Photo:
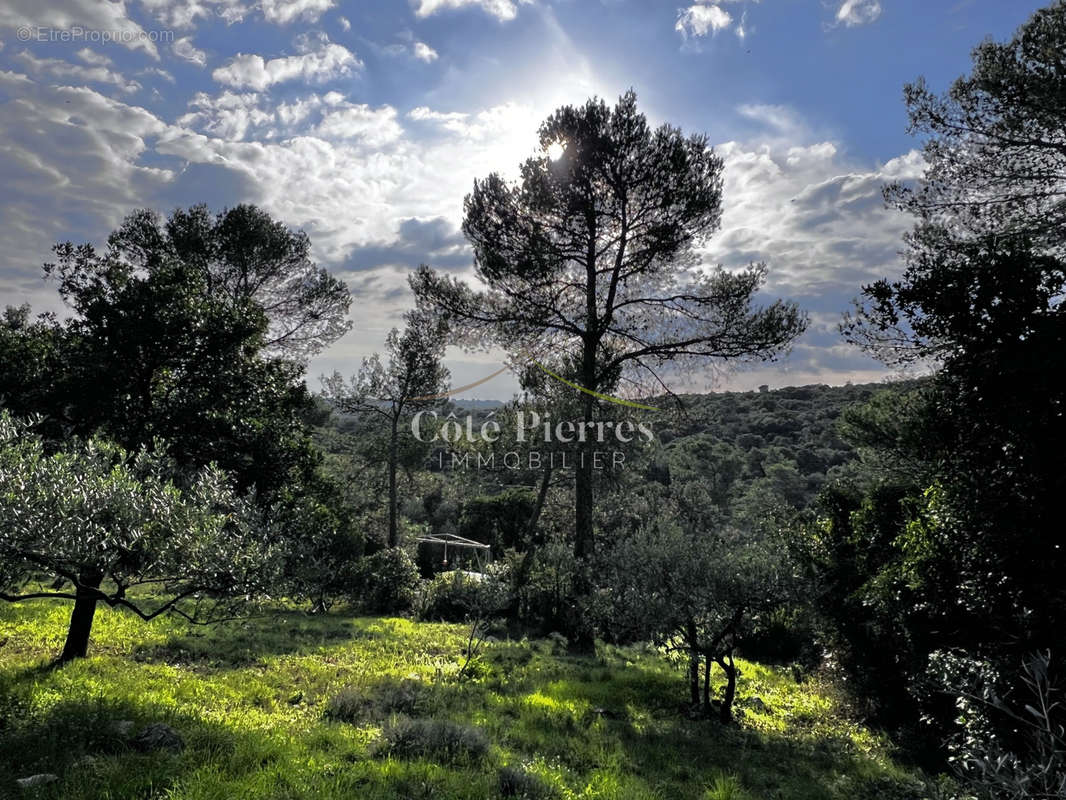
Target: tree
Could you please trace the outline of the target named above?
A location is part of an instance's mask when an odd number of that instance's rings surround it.
[[[327,395],[340,410],[351,413],[377,414],[389,424],[388,475],[388,547],[393,548],[399,545],[397,479],[401,421],[410,413],[437,403],[446,389],[449,373],[441,364],[444,348],[443,332],[438,322],[419,312],[410,312],[404,317],[407,325],[403,333],[394,328],[389,333],[386,343],[389,360],[385,365],[377,353],[363,361],[360,371],[347,382],[337,372],[323,381]]]
[[[174,257],[187,264],[195,264],[209,276],[209,292],[221,291],[233,298],[254,300],[270,321],[264,344],[268,352],[303,363],[347,332],[352,324],[346,319],[351,295],[343,282],[311,261],[309,237],[302,231],[292,231],[255,206],[243,204],[223,211],[212,218],[206,204],[172,212],[163,231],[151,212],[136,212],[133,218],[138,229],[134,235],[142,241],[151,236],[157,249],[161,244],[171,250]]]
[[[102,255],[89,245],[58,244],[55,262],[44,267],[75,316],[61,323],[47,315],[30,324],[22,312],[10,312],[0,331],[0,376],[13,378],[3,404],[17,414],[42,413],[51,435],[102,433],[131,451],[150,446],[158,437],[167,440],[171,455],[184,468],[196,469],[214,461],[237,478],[242,487],[254,486],[265,494],[309,473],[314,464],[303,420],[311,399],[301,380],[302,365],[270,354],[270,347],[295,339],[307,346],[324,347],[336,326],[325,323],[348,306],[344,287],[322,273],[317,280],[308,272],[306,236],[288,231],[256,209],[243,206],[221,215],[212,227],[203,207],[175,212],[166,225],[150,211],[134,211],[112,235]],[[264,307],[272,292],[292,283],[292,303]],[[318,304],[326,283],[333,287],[330,313]],[[275,327],[286,321],[292,336],[270,338]]]
[[[1050,650],[1025,657],[1019,677],[1006,682],[992,663],[947,652],[935,653],[930,665],[943,690],[955,697],[957,732],[949,742],[953,765],[959,778],[975,796],[985,800],[1041,800],[1066,796],[1066,708],[1062,701],[1061,677],[1056,675]],[[1022,689],[1015,696],[1011,684]]]
[[[1061,103],[1066,84],[1061,55],[1066,48],[1066,3],[1056,2],[1034,14],[1007,43],[985,42],[974,51],[972,74],[958,80],[944,97],[932,94],[921,81],[905,90],[914,131],[931,135],[925,144],[926,174],[919,187],[887,186],[886,196],[916,216],[916,225],[906,239],[906,267],[899,281],[882,280],[864,288],[862,304],[842,328],[848,338],[888,362],[925,360],[939,367],[928,401],[919,454],[934,467],[935,479],[924,487],[931,502],[906,533],[912,540],[925,542],[916,552],[942,552],[944,561],[920,560],[922,571],[955,576],[946,603],[969,618],[954,625],[969,638],[954,644],[992,655],[1006,669],[1030,652],[1055,645],[1066,616],[1066,595],[1060,577],[1066,565],[1059,508],[1066,484],[1060,456],[1066,446],[1066,392],[1060,379],[1066,342],[1066,252],[1062,235],[1066,198],[1066,107]],[[932,549],[937,540],[951,542],[950,548]]]
[[[0,599],[13,602],[42,598],[68,599],[74,603],[66,642],[59,661],[65,662],[86,655],[97,603],[128,609],[147,621],[168,612],[202,623],[232,613],[242,598],[265,593],[276,581],[277,549],[248,502],[233,493],[224,474],[213,467],[203,471],[183,489],[169,480],[174,467],[159,450],[131,453],[100,438],[74,442],[54,453],[27,423],[0,411]],[[59,579],[50,588],[36,582],[42,575]]]
[[[1066,3],[1058,0],[1035,12],[1007,43],[986,40],[974,49],[972,74],[959,78],[945,95],[936,95],[921,78],[903,89],[912,133],[927,135],[923,148],[927,168],[921,185],[916,188],[897,183],[886,187],[886,199],[929,224],[941,224],[952,240],[974,240],[994,236],[1033,242],[1037,249],[1062,257],[1066,243],[1066,106],[1063,102],[1066,85],[1061,56],[1066,43]]]
[[[736,689],[735,650],[766,616],[798,598],[803,582],[779,519],[769,513],[757,521],[730,521],[712,512],[706,493],[697,485],[692,485],[673,498],[643,498],[629,509],[630,523],[612,530],[615,541],[602,558],[596,574],[601,588],[595,601],[608,634],[620,640],[648,639],[687,658],[691,707],[705,715],[711,713],[711,665],[717,663],[727,678],[719,713],[722,722],[731,721]]]
[[[767,274],[763,264],[732,272],[699,268],[697,252],[721,221],[721,162],[702,135],[687,137],[667,124],[653,131],[637,109],[635,93],[627,92],[613,109],[595,98],[580,107],[561,107],[543,123],[538,133],[542,152],[522,163],[520,180],[511,186],[495,173],[477,182],[465,201],[463,231],[473,247],[475,273],[487,288],[477,292],[461,281],[421,268],[411,281],[420,303],[442,314],[460,337],[494,343],[522,362],[527,354],[549,353],[574,365],[583,400],[578,423],[593,424],[600,404],[591,392],[611,392],[620,386],[669,391],[662,372],[668,365],[724,359],[764,359],[773,357],[804,329],[805,321],[794,305],[780,301],[756,308],[752,298]],[[593,437],[585,437],[575,475],[575,556],[584,564],[593,552]],[[552,161],[550,146],[562,146],[562,156]]]

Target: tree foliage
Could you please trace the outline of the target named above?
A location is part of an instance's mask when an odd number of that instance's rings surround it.
[[[129,452],[101,438],[72,443],[53,453],[27,422],[16,420],[5,411],[0,414],[0,598],[9,601],[59,597],[76,602],[62,660],[85,656],[96,603],[125,608],[148,620],[169,611],[202,622],[231,612],[235,601],[266,593],[277,582],[278,550],[250,503],[234,494],[223,472],[208,467],[182,489],[171,481],[173,466],[160,451]],[[50,588],[36,583],[40,577],[58,578]]]
[[[380,417],[388,426],[388,547],[396,547],[399,543],[397,476],[402,435],[401,422],[416,410],[438,404],[447,387],[449,372],[441,363],[444,351],[443,331],[438,320],[416,311],[406,314],[407,325],[402,333],[394,327],[385,341],[389,359],[385,364],[377,353],[364,359],[360,371],[347,382],[338,372],[323,380],[327,397],[341,411]]]
[[[711,709],[710,679],[712,664],[717,663],[726,675],[727,685],[718,711],[723,721],[730,721],[736,689],[735,649],[769,616],[796,598],[804,581],[782,526],[784,520],[765,507],[757,517],[730,519],[713,506],[699,484],[690,484],[672,497],[646,496],[628,509],[629,522],[612,525],[614,541],[599,564],[597,604],[610,635],[625,640],[649,639],[687,659],[692,707],[708,714]]]
[[[915,131],[930,134],[925,144],[926,174],[919,187],[888,186],[887,195],[916,216],[916,225],[906,241],[906,267],[899,281],[881,280],[865,288],[858,314],[844,323],[844,334],[887,361],[926,359],[939,367],[931,391],[925,399],[921,441],[900,441],[929,465],[926,497],[933,501],[899,541],[948,541],[941,561],[926,558],[923,571],[953,577],[941,601],[970,618],[956,617],[948,638],[967,630],[969,648],[1016,664],[1026,653],[1053,645],[1066,618],[1066,593],[1059,578],[1066,564],[1059,507],[1066,483],[1060,464],[1066,441],[1066,396],[1060,376],[1066,344],[1066,269],[1062,233],[1066,139],[1062,52],[1066,51],[1066,3],[1056,2],[1034,14],[1007,43],[985,42],[974,51],[972,72],[939,97],[919,82],[905,92]]]
[[[772,358],[804,329],[804,320],[794,304],[779,301],[758,308],[752,300],[766,273],[763,264],[736,271],[701,268],[698,251],[721,222],[721,161],[702,135],[687,136],[667,124],[653,130],[637,108],[635,93],[627,92],[613,108],[600,99],[556,110],[538,130],[541,153],[525,160],[513,185],[495,173],[477,182],[465,202],[463,230],[474,249],[476,275],[487,288],[477,292],[459,280],[421,268],[411,282],[422,304],[442,314],[462,340],[494,343],[520,362],[550,354],[558,362],[572,364],[577,383],[584,389],[578,423],[591,424],[599,412],[595,393],[622,391],[645,395],[666,388],[663,371],[699,361]],[[593,553],[593,491],[592,438],[582,443],[575,478],[575,554],[581,564]],[[552,143],[562,146],[562,155],[554,161],[547,154]]]

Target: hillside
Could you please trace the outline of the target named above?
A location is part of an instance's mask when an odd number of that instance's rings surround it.
[[[679,709],[684,695],[682,674],[652,650],[601,649],[594,660],[565,657],[556,641],[491,641],[464,681],[457,678],[467,637],[462,626],[416,623],[401,618],[354,618],[338,613],[312,617],[288,608],[245,622],[198,629],[168,618],[146,624],[123,612],[98,611],[94,656],[58,671],[47,668],[44,655],[54,651],[63,634],[67,608],[59,603],[0,604],[0,796],[77,800],[165,798],[169,800],[311,798],[478,800],[497,797],[638,799],[657,798],[840,800],[920,797],[917,779],[892,762],[886,741],[848,719],[832,691],[819,681],[742,661],[739,691],[740,725],[724,727],[714,721],[687,719]],[[174,727],[187,745],[181,754],[140,753],[129,744],[129,734],[158,721]],[[13,778],[53,772],[60,780],[20,795]]]

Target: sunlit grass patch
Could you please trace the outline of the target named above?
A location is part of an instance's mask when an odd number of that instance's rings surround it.
[[[867,797],[910,798],[916,778],[893,762],[885,739],[846,718],[830,687],[812,679],[798,684],[789,672],[740,660],[738,725],[686,718],[684,675],[650,648],[602,648],[596,658],[570,658],[551,640],[489,643],[478,675],[461,681],[456,678],[467,633],[463,626],[419,623],[397,618],[353,618],[341,612],[313,616],[282,606],[268,616],[204,628],[167,618],[146,624],[126,613],[100,609],[90,657],[54,671],[46,666],[61,644],[69,607],[30,603],[0,606],[0,794],[13,795],[12,778],[45,771],[60,775],[57,783],[35,790],[34,797],[69,800],[311,799],[340,797],[453,800],[530,796],[565,800],[735,797],[741,800],[841,800]],[[123,737],[109,732],[116,722],[137,729],[158,721],[177,730],[187,745],[181,754],[136,753]]]

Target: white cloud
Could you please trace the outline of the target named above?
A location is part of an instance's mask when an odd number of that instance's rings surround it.
[[[345,17],[341,16],[342,17],[338,17],[338,22],[341,27],[343,31],[348,32],[351,28],[351,24],[349,20]]]
[[[419,41],[414,43],[413,48],[413,53],[416,58],[425,62],[430,63],[434,61],[439,57],[437,51],[425,43]]]
[[[879,0],[843,0],[836,14],[837,23],[842,23],[849,27],[871,23],[881,16],[882,8]]]
[[[240,94],[225,90],[220,96],[212,97],[200,91],[188,105],[195,110],[178,118],[177,123],[182,126],[198,129],[223,139],[237,141],[244,139],[249,128],[262,126],[274,121],[274,115],[258,107],[259,97],[257,93],[246,93]]]
[[[152,75],[162,79],[172,84],[177,83],[173,75],[167,71],[156,67],[150,67],[138,71],[137,75]]]
[[[461,112],[440,112],[421,105],[409,111],[407,116],[411,119],[420,122],[430,122],[441,128],[461,135],[468,136],[470,127],[467,121],[471,115]]]
[[[194,45],[190,37],[184,37],[175,41],[172,45],[172,49],[175,55],[182,59],[196,64],[201,67],[206,66],[207,58],[207,54]]]
[[[237,88],[248,88],[263,90],[274,84],[297,79],[312,83],[321,83],[346,75],[362,67],[362,62],[344,46],[330,43],[309,52],[267,60],[257,54],[238,54],[223,66],[214,70],[212,76],[217,82]]]
[[[97,0],[5,0],[0,5],[0,29],[28,26],[32,28],[55,29],[70,29],[78,26],[91,31],[122,32],[122,36],[117,38],[129,49],[139,49],[158,60],[158,51],[148,34],[140,25],[129,18],[124,0],[111,0],[104,2]]]
[[[108,56],[97,52],[87,47],[77,50],[76,56],[85,63],[91,66],[109,66],[112,62]]]
[[[66,79],[78,82],[111,84],[116,86],[126,93],[132,93],[140,89],[141,85],[137,81],[129,80],[117,72],[102,66],[84,66],[52,58],[38,58],[24,50],[13,57],[25,63],[30,72],[58,79]]]
[[[731,15],[717,5],[694,5],[680,11],[674,30],[679,32],[686,37],[690,36],[699,37],[705,36],[709,32],[713,34],[730,26],[732,19]]]
[[[167,170],[138,164],[153,138],[165,130],[165,124],[149,112],[109,98],[92,89],[40,84],[14,72],[0,72],[0,141],[4,152],[0,162],[0,183],[5,187],[0,199],[0,241],[4,250],[3,269],[0,273],[0,294],[14,302],[32,301],[38,310],[58,306],[52,287],[45,292],[40,276],[40,264],[48,258],[50,246],[59,240],[101,238],[130,210],[153,195],[171,176]]]
[[[762,104],[742,104],[737,108],[737,112],[744,117],[762,125],[775,134],[793,140],[809,137],[810,133],[806,122],[792,108],[780,105]]]
[[[411,219],[428,231],[433,220],[454,233],[462,216],[462,199],[474,178],[515,167],[536,149],[536,126],[553,106],[513,103],[483,109],[441,110],[420,106],[400,119],[394,107],[354,104],[337,91],[288,96],[281,103],[253,87],[196,95],[185,112],[172,122],[89,89],[47,86],[14,73],[0,73],[0,183],[7,189],[0,198],[0,292],[15,302],[38,298],[39,264],[55,239],[101,240],[131,208],[148,205],[162,210],[206,199],[215,206],[254,201],[287,225],[307,229],[317,259],[361,291],[359,329],[326,356],[340,368],[381,346],[381,339],[408,301],[403,279],[419,255],[461,273],[468,254],[460,242],[430,247],[428,235],[412,235]],[[898,273],[899,235],[910,223],[882,206],[879,189],[885,180],[912,178],[922,172],[917,152],[880,164],[854,162],[831,139],[813,134],[796,112],[786,107],[749,105],[742,112],[769,132],[717,147],[726,162],[722,229],[706,247],[706,263],[742,264],[765,259],[770,267],[769,293],[796,298],[818,315],[816,328],[786,364],[790,382],[824,381],[865,375],[849,353],[830,340],[833,321],[865,280]],[[781,383],[765,374],[756,383]]]
[[[456,9],[473,6],[479,7],[485,12],[502,21],[508,21],[514,19],[517,14],[517,6],[515,0],[418,0],[418,6],[415,11],[418,17],[427,17],[443,10]],[[534,0],[517,0],[517,4],[529,4]]]
[[[322,13],[330,9],[334,6],[333,0],[261,0],[261,5],[264,16],[269,22],[282,25],[290,23],[298,19],[308,22],[316,22]]]
[[[403,135],[403,129],[396,120],[397,114],[395,109],[387,105],[377,109],[364,104],[359,104],[328,112],[314,130],[316,136],[331,139],[352,139],[359,140],[368,147],[378,148],[395,141]]]
[[[273,24],[286,25],[298,20],[316,23],[323,13],[335,6],[334,0],[260,0],[256,3],[249,0],[139,0],[160,22],[176,28],[192,28],[201,20],[209,20],[217,16],[229,24],[240,22],[255,9],[260,10],[265,20]]]

